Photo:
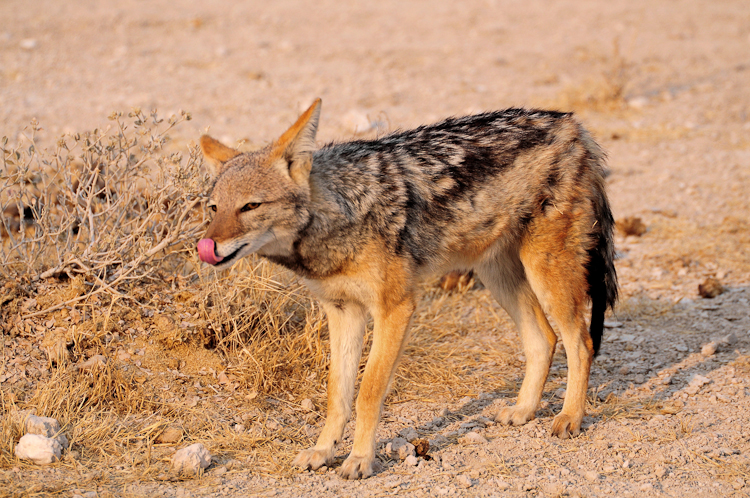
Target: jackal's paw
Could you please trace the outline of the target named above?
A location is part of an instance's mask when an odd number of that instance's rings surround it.
[[[534,419],[536,410],[517,406],[503,408],[495,417],[495,421],[507,425],[522,425]]]
[[[344,462],[338,470],[340,476],[346,479],[361,479],[369,477],[380,470],[380,463],[373,457],[363,457],[350,455]]]
[[[580,433],[580,429],[582,417],[574,417],[564,413],[560,413],[554,418],[551,431],[553,436],[556,436],[562,439],[565,439],[576,436]]]
[[[323,450],[312,448],[302,451],[296,456],[292,464],[305,470],[309,469],[316,470],[325,465],[329,464],[333,459],[333,450]]]

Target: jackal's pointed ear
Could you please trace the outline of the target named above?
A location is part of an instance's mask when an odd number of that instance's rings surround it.
[[[212,176],[217,176],[224,168],[226,162],[240,154],[240,152],[224,145],[218,141],[207,135],[200,136],[200,146]]]
[[[289,174],[295,183],[299,185],[307,184],[312,165],[312,158],[315,147],[315,137],[317,131],[322,101],[319,97],[273,145],[273,153],[286,159],[289,165]]]

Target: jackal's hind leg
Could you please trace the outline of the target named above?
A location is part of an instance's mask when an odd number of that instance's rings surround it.
[[[331,348],[331,361],[328,384],[328,406],[326,423],[314,447],[300,452],[293,461],[293,465],[306,469],[317,469],[332,462],[335,452],[335,446],[341,439],[345,425],[350,417],[357,370],[361,355],[366,319],[366,313],[363,307],[353,303],[335,304],[323,302],[323,307],[328,317]]]
[[[557,339],[545,316],[539,301],[524,277],[518,260],[515,265],[510,258],[502,264],[498,264],[483,268],[479,275],[482,280],[513,320],[518,330],[526,358],[526,367],[525,374],[516,404],[502,409],[495,417],[498,422],[511,425],[522,425],[533,419],[542,397],[544,384],[548,375]]]

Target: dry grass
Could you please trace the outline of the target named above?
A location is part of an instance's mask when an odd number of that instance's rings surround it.
[[[39,151],[34,144],[35,123],[25,141],[11,148],[4,138],[0,201],[0,275],[6,283],[0,289],[3,364],[0,370],[0,469],[21,468],[30,482],[9,483],[13,495],[55,494],[95,483],[116,494],[124,493],[129,484],[174,479],[169,472],[169,457],[176,445],[202,441],[220,465],[240,461],[262,474],[287,475],[291,458],[323,421],[329,352],[324,315],[293,274],[260,260],[247,259],[227,273],[202,268],[192,247],[205,228],[204,194],[208,186],[195,148],[184,155],[170,151],[167,132],[189,115],[164,120],[135,111],[128,126],[115,114],[110,130],[62,137],[53,151]],[[510,323],[486,290],[445,293],[429,282],[415,318],[411,341],[397,375],[388,404],[419,400],[444,401],[516,385],[523,362],[516,356],[518,344]],[[20,409],[59,419],[72,445],[61,463],[62,479],[44,480],[43,471],[16,459],[12,451],[22,433],[10,414]],[[181,444],[157,444],[158,437],[167,425],[182,429]],[[96,354],[107,359],[102,368],[77,368]],[[317,410],[309,415],[299,407],[302,399],[311,398]],[[361,376],[371,341],[370,325],[360,371]]]

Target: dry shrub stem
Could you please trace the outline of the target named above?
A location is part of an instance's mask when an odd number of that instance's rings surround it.
[[[206,215],[202,205],[208,178],[199,171],[200,161],[197,149],[190,149],[186,161],[180,153],[164,154],[168,130],[191,117],[186,113],[172,117],[166,123],[153,112],[147,116],[137,109],[129,115],[133,122],[132,130],[123,123],[121,113],[112,113],[114,127],[83,134],[66,135],[60,138],[53,152],[38,150],[34,142],[39,125],[33,122],[27,138],[14,147],[9,147],[7,137],[2,139],[2,167],[0,181],[0,276],[9,279],[23,276],[35,280],[61,276],[83,275],[89,288],[85,294],[48,309],[26,315],[22,318],[37,316],[86,299],[103,291],[117,296],[123,283],[133,283],[146,277],[151,267],[185,268],[186,259],[180,250],[184,245],[192,243],[202,230]]]

